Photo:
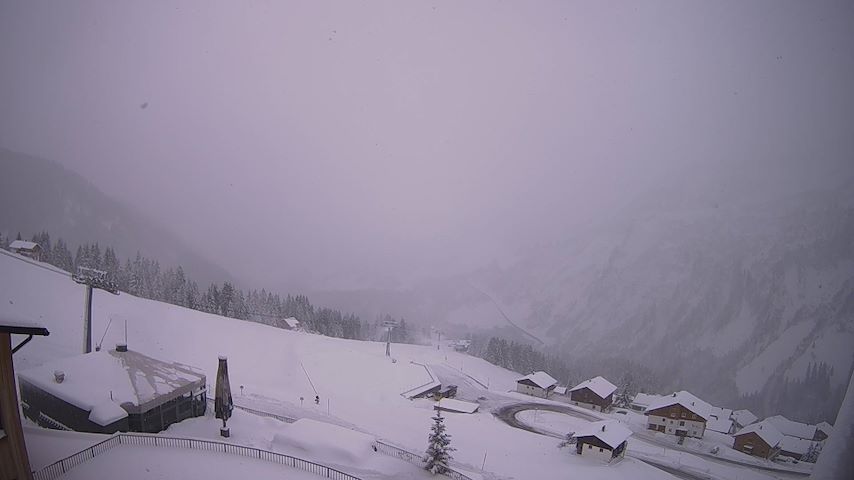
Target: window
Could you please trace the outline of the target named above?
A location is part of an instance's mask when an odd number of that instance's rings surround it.
[[[685,426],[685,421],[680,421],[679,424],[679,426]]]
[[[604,450],[601,448],[599,448],[599,452],[602,453]]]
[[[670,415],[671,418],[677,418],[677,413],[675,412],[671,412]]]
[[[686,412],[682,412],[681,415],[682,418],[686,418],[687,416]]]
[[[592,445],[588,444],[588,449],[592,449]]]

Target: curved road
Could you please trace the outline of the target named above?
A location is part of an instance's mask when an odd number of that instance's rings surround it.
[[[495,416],[512,427],[555,438],[562,439],[561,435],[546,430],[542,430],[519,420],[516,415],[522,411],[533,410],[548,411],[565,414],[589,421],[598,421],[602,419],[594,415],[585,413],[568,406],[555,405],[532,402],[525,402],[502,406],[494,411]],[[706,457],[713,461],[719,461],[743,467],[760,469],[778,474],[789,474],[797,476],[808,476],[808,473],[795,472],[757,465],[750,465],[700,452],[681,450],[686,453]],[[697,480],[701,479],[708,480],[709,476],[700,476],[685,472],[635,456],[637,459],[681,478]],[[672,445],[651,441],[644,436],[640,436],[639,440],[658,445],[662,445],[672,449]]]
[[[518,403],[504,406],[497,409],[494,413],[496,417],[513,427],[528,431],[537,434],[563,439],[560,435],[547,431],[536,428],[517,419],[516,415],[522,411],[533,410],[550,411],[569,415],[589,421],[599,421],[600,418],[583,413],[569,407],[529,402],[531,403]],[[709,477],[703,476],[698,476],[677,470],[664,465],[653,463],[641,458],[636,459],[673,475],[688,480],[709,480]]]

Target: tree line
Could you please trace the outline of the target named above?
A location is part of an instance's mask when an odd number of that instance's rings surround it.
[[[285,326],[284,319],[291,317],[297,318],[305,330],[333,337],[362,340],[385,340],[385,332],[381,322],[394,319],[400,325],[394,329],[392,340],[396,343],[414,343],[414,339],[404,319],[397,320],[387,315],[372,322],[363,321],[355,314],[313,305],[305,295],[283,295],[265,290],[242,290],[230,282],[212,283],[202,290],[197,282],[188,276],[180,265],[164,267],[158,261],[145,257],[138,251],[134,258],[120,259],[111,246],[102,247],[98,242],[79,245],[74,250],[61,238],[53,239],[46,230],[32,236],[30,240],[42,248],[41,261],[71,273],[81,266],[105,271],[108,279],[116,283],[119,290],[132,295],[232,318],[257,322],[281,328]],[[8,250],[12,238],[0,236],[0,248]],[[23,240],[19,232],[16,240]]]

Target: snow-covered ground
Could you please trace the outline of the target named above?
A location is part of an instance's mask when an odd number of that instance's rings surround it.
[[[203,478],[207,480],[232,480],[236,478],[283,478],[283,468],[287,468],[287,479],[292,480],[317,480],[317,476],[311,473],[285,467],[266,461],[206,451],[161,448],[155,447],[131,447],[119,446],[72,469],[61,478],[69,480],[88,480],[98,478],[121,478],[125,480],[142,480],[194,478]]]
[[[228,441],[314,460],[366,478],[421,478],[422,472],[401,461],[362,449],[361,453],[352,450],[355,444],[365,445],[367,438],[379,438],[418,453],[425,449],[434,403],[427,399],[407,400],[400,393],[432,380],[422,364],[429,364],[439,377],[450,376],[460,387],[459,399],[482,402],[477,414],[445,414],[447,430],[452,436],[455,464],[477,478],[531,478],[648,479],[671,478],[664,472],[630,457],[609,466],[558,448],[556,439],[513,428],[494,417],[489,410],[497,405],[536,399],[513,392],[518,375],[467,355],[435,347],[392,345],[393,362],[384,355],[385,344],[329,338],[225,318],[123,294],[118,297],[96,290],[93,311],[93,337],[97,341],[105,334],[104,347],[109,348],[124,339],[124,324],[126,320],[129,348],[153,357],[200,367],[212,384],[217,368],[217,356],[227,354],[233,395],[236,403],[294,417],[323,421],[345,427],[348,433],[303,421],[290,425],[271,419],[258,417],[236,409],[230,424],[232,436]],[[14,357],[19,371],[49,360],[80,354],[82,347],[83,288],[64,276],[5,255],[0,256],[0,315],[42,323],[52,332],[48,338],[36,338]],[[44,465],[85,447],[93,438],[74,434],[68,438],[28,429],[27,439],[34,466]],[[165,435],[219,439],[219,422],[210,416],[185,421],[170,428]],[[188,465],[207,461],[192,451],[176,450],[134,460],[133,468],[158,472],[169,463],[152,460],[161,454],[176,459],[186,455]],[[101,468],[108,474],[134,452],[123,447],[74,474],[92,477]],[[252,478],[264,478],[271,465],[260,465]],[[721,478],[769,478],[765,476],[753,477],[746,475],[726,475]],[[706,461],[700,467],[713,470],[717,465]],[[344,445],[336,444],[339,438],[350,438]],[[662,448],[656,447],[648,455],[658,455]],[[557,425],[557,429],[564,432],[569,425]],[[630,450],[640,442],[630,441]],[[545,421],[550,415],[533,420]]]

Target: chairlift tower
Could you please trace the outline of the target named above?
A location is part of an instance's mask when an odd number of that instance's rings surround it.
[[[80,266],[72,277],[75,282],[86,286],[85,287],[84,320],[84,353],[90,353],[92,350],[92,322],[91,318],[92,310],[93,289],[99,289],[116,295],[120,294],[116,283],[107,279],[107,272],[87,267]]]
[[[398,326],[397,321],[391,321],[387,320],[383,322],[383,326],[387,329],[387,338],[385,355],[390,358],[390,343],[391,333],[392,329]]]

